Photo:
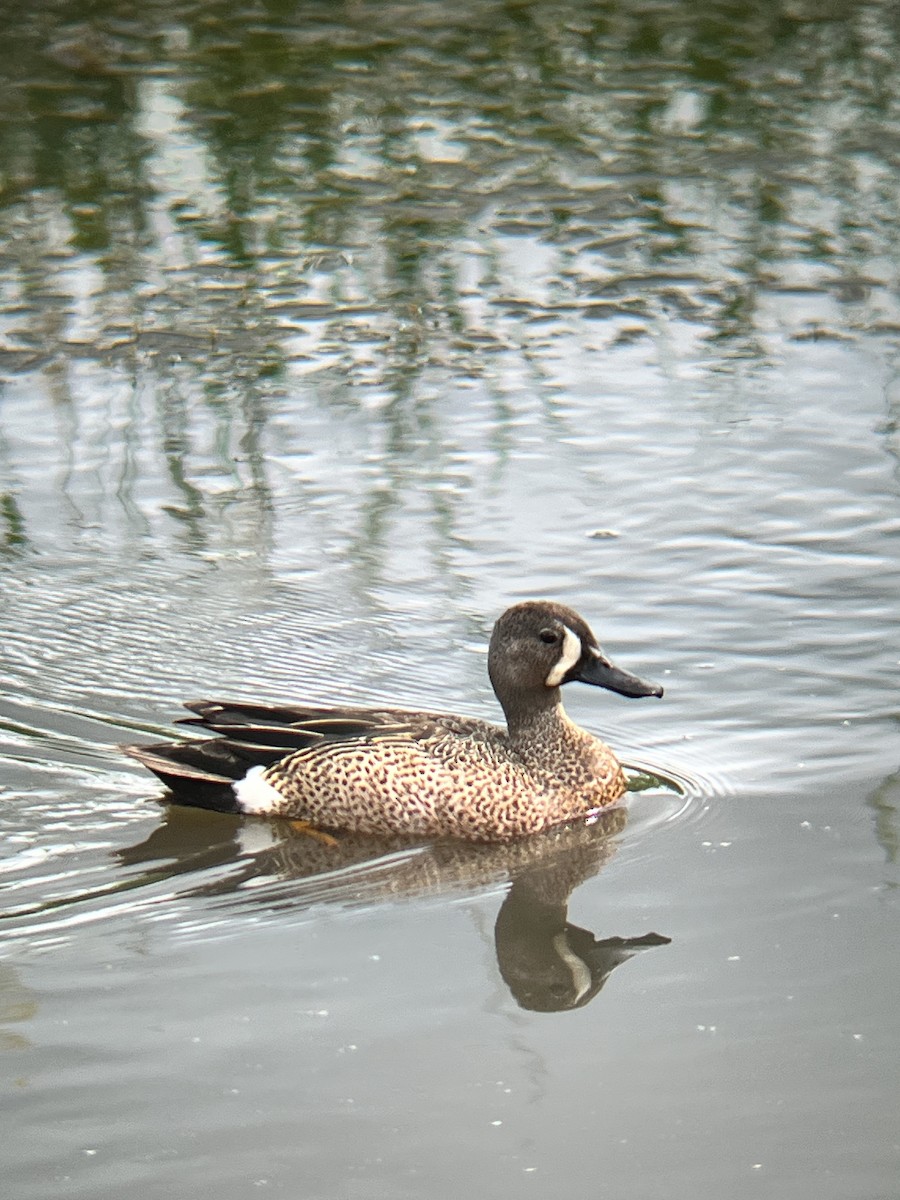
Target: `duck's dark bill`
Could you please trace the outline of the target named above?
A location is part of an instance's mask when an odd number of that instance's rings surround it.
[[[662,686],[647,682],[617,667],[604,658],[593,654],[585,657],[570,675],[570,679],[605,688],[629,698],[660,697],[664,694]]]

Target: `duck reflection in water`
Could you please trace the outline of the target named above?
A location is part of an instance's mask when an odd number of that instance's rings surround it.
[[[314,835],[286,820],[244,822],[241,818],[177,806],[167,807],[163,821],[144,842],[116,853],[124,867],[144,866],[148,882],[180,876],[217,875],[190,887],[187,894],[211,896],[232,894],[242,907],[251,904],[281,911],[315,903],[352,907],[405,898],[466,893],[509,884],[494,927],[496,957],[501,976],[521,1008],[546,1012],[582,1008],[598,994],[614,968],[644,948],[667,944],[671,940],[656,933],[597,940],[591,932],[567,922],[567,907],[572,890],[596,874],[615,852],[617,835],[627,823],[627,811],[620,807],[602,811],[595,817],[511,844],[425,843],[352,834]]]

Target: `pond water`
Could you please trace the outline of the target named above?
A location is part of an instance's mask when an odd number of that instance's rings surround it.
[[[46,3],[6,23],[0,51],[0,1083],[5,1195],[233,1199],[269,1193],[319,1200],[560,1197],[894,1200],[900,1161],[897,1089],[900,521],[900,36],[892,3],[727,2],[186,3]],[[320,843],[274,824],[164,806],[156,782],[115,746],[170,733],[182,699],[228,696],[434,707],[495,718],[484,653],[492,621],[508,603],[542,595],[576,606],[622,666],[667,687],[659,704],[569,687],[568,711],[658,781],[594,824],[507,848]]]

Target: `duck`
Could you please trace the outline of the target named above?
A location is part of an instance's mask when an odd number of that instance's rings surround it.
[[[561,688],[576,681],[632,698],[661,697],[664,690],[612,664],[586,621],[569,606],[549,600],[528,600],[507,608],[495,622],[488,647],[488,676],[506,719],[506,728],[482,719],[438,712],[200,700],[184,704],[191,715],[178,721],[215,736],[121,747],[165,783],[174,802],[230,813],[291,820],[314,831],[344,831],[366,835],[508,843],[590,816],[622,799],[628,784],[621,764],[611,747],[573,722],[563,708]]]

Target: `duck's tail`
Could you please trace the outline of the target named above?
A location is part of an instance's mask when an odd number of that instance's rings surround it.
[[[290,707],[202,700],[185,704],[193,716],[178,721],[217,735],[211,738],[144,745],[127,745],[120,748],[148,768],[168,787],[175,802],[219,811],[258,814],[282,811],[285,798],[261,776],[272,764],[318,744],[372,735],[384,730],[397,715],[362,712],[355,710],[335,712],[328,708]]]
[[[256,769],[257,773],[281,757],[282,751],[269,747],[253,746],[239,747],[223,738],[198,741],[121,746],[122,751],[145,766],[163,782],[177,803],[223,812],[238,813],[245,811],[235,787]]]

